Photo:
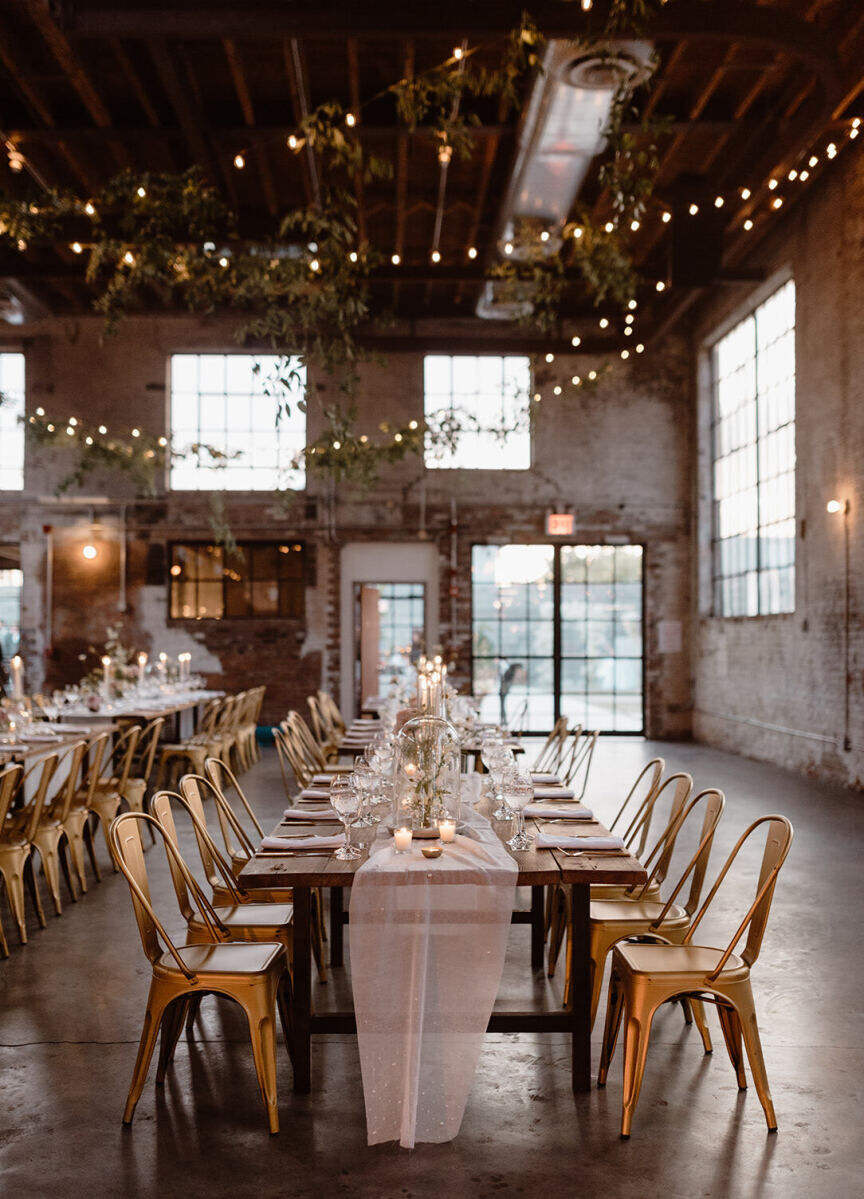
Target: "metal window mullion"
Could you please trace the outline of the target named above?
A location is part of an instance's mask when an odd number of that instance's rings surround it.
[[[562,675],[561,652],[562,643],[561,624],[561,546],[556,544],[553,548],[553,704],[554,720],[558,720],[561,714],[561,681]]]

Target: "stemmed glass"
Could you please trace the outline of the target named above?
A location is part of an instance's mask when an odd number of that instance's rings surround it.
[[[481,750],[481,758],[489,773],[492,781],[494,798],[498,806],[492,815],[494,819],[501,821],[512,819],[513,814],[506,801],[503,785],[504,775],[507,768],[515,765],[515,759],[511,749],[497,740],[484,741]]]
[[[505,777],[504,787],[507,801],[514,813],[515,827],[514,834],[507,842],[508,846],[516,851],[530,848],[535,839],[525,830],[524,809],[532,800],[534,793],[533,780],[528,772],[514,770],[508,771]]]
[[[350,827],[356,820],[360,806],[360,794],[350,778],[344,775],[336,775],[330,782],[330,803],[339,816],[344,828],[344,843],[335,851],[334,858],[343,861],[355,860],[361,856],[361,851],[351,845]]]
[[[353,823],[357,827],[370,827],[378,822],[368,810],[371,803],[376,783],[376,779],[372,769],[368,762],[362,758],[356,761],[354,769],[350,777],[354,789],[359,796],[361,808],[357,818]]]

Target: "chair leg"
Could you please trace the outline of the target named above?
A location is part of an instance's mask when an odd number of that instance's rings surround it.
[[[116,802],[108,804],[101,803],[93,809],[97,817],[102,830],[113,872],[117,873],[119,868],[115,860],[111,844],[110,825],[121,809],[121,803],[119,796]]]
[[[323,935],[324,923],[320,892],[313,895],[311,931],[311,945],[320,983],[326,983],[328,979],[326,960],[323,947]]]
[[[190,1000],[188,995],[175,1000],[165,1008],[161,1022],[161,1040],[156,1079],[156,1085],[163,1085],[166,1072],[172,1061],[178,1040],[183,1026]]]
[[[62,906],[59,889],[59,866],[57,849],[56,845],[52,847],[43,843],[36,846],[42,862],[42,869],[57,916],[62,915]]]
[[[0,921],[0,959],[5,959],[9,957],[10,953],[1,918]]]
[[[267,1114],[270,1134],[279,1133],[279,1122],[276,1083],[276,1062],[274,1026],[276,999],[269,986],[262,985],[250,999],[246,1010],[258,1083]]]
[[[88,855],[95,878],[98,882],[102,882],[102,874],[96,857],[92,824],[89,817],[83,829],[83,838],[87,847]]]
[[[604,1029],[602,1049],[597,1081],[597,1086],[603,1088],[606,1084],[609,1067],[615,1051],[624,1005],[624,993],[620,978],[616,974],[613,966],[608,992],[606,1018]]]
[[[563,893],[556,887],[553,895],[549,931],[549,944],[547,958],[547,977],[554,977],[558,959],[565,934],[566,917]]]
[[[623,1095],[621,1136],[625,1138],[630,1136],[633,1117],[641,1089],[643,1079],[653,1013],[651,1009],[638,1012],[633,1004],[628,1010],[625,1027]]]
[[[74,884],[70,862],[71,850],[70,843],[68,837],[64,837],[61,841],[58,847],[58,856],[69,896],[71,901],[77,903],[78,897]]]
[[[33,854],[31,853],[25,861],[22,871],[23,876],[26,878],[36,912],[39,925],[43,929],[47,927],[47,923],[42,904],[35,872],[33,861]]]
[[[770,1131],[777,1131],[777,1122],[767,1076],[752,996],[748,984],[747,991],[739,997],[736,1004],[737,1014],[755,1086],[765,1114],[767,1125]]]
[[[13,863],[5,868],[0,867],[0,875],[5,883],[7,900],[12,916],[18,928],[20,944],[27,944],[27,934],[25,914],[25,902],[22,873],[23,864],[20,868]]]
[[[190,997],[186,1014],[186,1028],[187,1034],[191,1032],[193,1028],[195,1020],[198,1014],[204,996],[200,993],[196,993]]]
[[[694,1020],[696,1024],[702,1040],[704,1052],[710,1055],[713,1051],[713,1046],[707,1023],[704,1004],[701,999],[693,999],[691,1002],[691,1008]]]
[[[161,1024],[162,1015],[166,1005],[165,1000],[158,997],[158,991],[151,985],[139,1047],[133,1072],[133,1076],[124,1111],[122,1122],[127,1125],[131,1124],[136,1106],[144,1086]]]
[[[293,997],[290,971],[285,970],[281,979],[277,991],[277,1008],[279,1015],[287,1050],[293,1066],[292,1012]]]
[[[722,1004],[717,1004],[717,1011],[728,1054],[736,1074],[739,1090],[746,1089],[747,1085],[746,1075],[744,1069],[741,1022],[735,1009]]]

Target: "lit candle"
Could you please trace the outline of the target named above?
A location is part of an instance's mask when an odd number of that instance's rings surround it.
[[[418,678],[418,705],[420,710],[426,712],[429,700],[429,683],[425,675],[420,675]]]
[[[439,818],[438,825],[440,840],[445,843],[453,842],[455,840],[457,823],[453,818]]]
[[[148,655],[144,652],[140,652],[137,657],[138,671],[138,676],[139,684],[143,684],[145,677],[145,670],[148,660]]]
[[[23,661],[19,655],[14,655],[10,662],[12,689],[12,694],[14,699],[19,700],[23,698]]]
[[[161,652],[159,655],[159,660],[158,669],[163,678],[165,677],[167,666],[167,653]]]
[[[106,695],[110,692],[112,669],[112,661],[110,656],[104,655],[101,660],[103,668],[103,683]]]
[[[409,852],[411,847],[412,837],[412,830],[407,827],[402,827],[394,830],[394,846],[395,852],[400,854]]]

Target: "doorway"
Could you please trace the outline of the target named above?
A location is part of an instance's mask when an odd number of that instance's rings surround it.
[[[355,583],[355,703],[358,710],[373,696],[386,696],[393,681],[403,683],[408,679],[417,660],[426,649],[425,626],[425,584],[421,582],[383,583]]]
[[[642,546],[524,544],[501,546],[476,545],[472,549],[472,683],[474,695],[481,700],[481,719],[509,724],[520,718],[526,732],[545,733],[561,714],[571,723],[606,732],[640,733],[644,730]]]

